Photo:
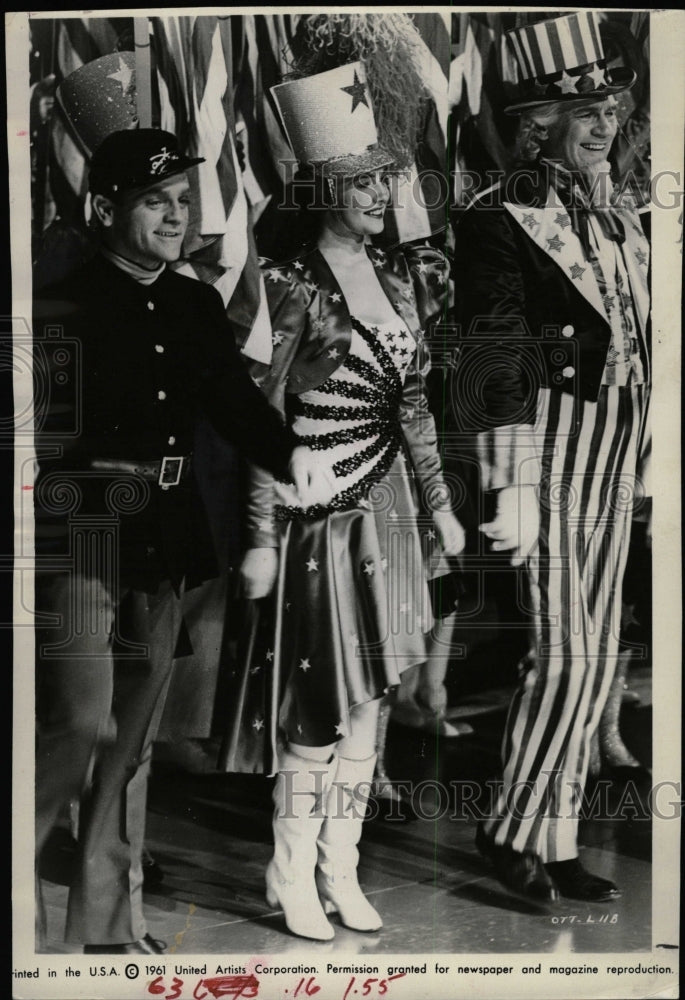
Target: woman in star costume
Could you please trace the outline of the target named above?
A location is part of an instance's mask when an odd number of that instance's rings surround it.
[[[266,874],[268,903],[282,907],[288,927],[296,934],[325,941],[335,934],[323,910],[337,910],[344,925],[359,931],[376,931],[382,919],[360,890],[356,872],[362,822],[374,772],[379,699],[400,680],[401,671],[426,659],[426,635],[434,624],[426,578],[426,562],[462,550],[463,532],[451,510],[423,385],[427,361],[422,331],[441,312],[446,293],[447,263],[444,255],[428,246],[386,253],[373,247],[372,239],[382,233],[390,198],[392,155],[379,145],[363,64],[355,63],[272,88],[301,172],[299,180],[311,202],[305,215],[315,222],[316,240],[292,261],[264,270],[273,335],[271,364],[254,366],[253,375],[299,437],[317,451],[330,476],[331,495],[304,509],[283,485],[253,470],[248,519],[250,546],[241,568],[247,597],[260,599],[275,589],[275,630],[271,651],[272,742],[280,742],[273,828],[275,849]],[[428,512],[419,529],[415,491]]]
[[[512,563],[526,565],[533,641],[509,714],[503,742],[503,783],[491,816],[479,827],[477,845],[510,890],[547,903],[559,897],[605,902],[620,894],[613,881],[590,874],[580,862],[576,830],[592,740],[608,695],[618,657],[622,584],[627,556],[633,503],[640,486],[637,465],[644,436],[648,397],[649,247],[634,207],[613,187],[608,159],[618,128],[614,94],[631,86],[636,76],[630,69],[607,70],[595,13],[581,12],[516,29],[508,35],[521,76],[521,99],[507,111],[520,115],[519,149],[528,167],[481,196],[464,214],[456,232],[455,276],[464,339],[459,398],[477,434],[483,489],[493,496],[494,517],[480,527],[495,551],[513,551]]]

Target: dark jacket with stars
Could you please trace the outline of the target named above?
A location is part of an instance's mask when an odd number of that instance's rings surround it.
[[[519,420],[528,384],[543,385],[578,394],[582,399],[597,400],[611,334],[598,283],[578,237],[572,229],[570,217],[557,192],[524,175],[509,189],[501,187],[483,196],[464,212],[456,230],[455,281],[459,303],[458,313],[464,346],[474,337],[489,345],[493,386],[487,385],[488,415],[498,423]],[[649,307],[648,276],[649,246],[635,211],[623,206],[618,210],[624,223],[625,237],[623,252],[630,279],[634,307],[641,330],[640,344],[646,366],[646,333]],[[517,364],[518,358],[525,358],[527,371]]]
[[[142,285],[99,255],[65,281],[44,291],[34,306],[36,445],[39,470],[35,486],[36,550],[46,569],[51,558],[73,551],[69,530],[91,524],[116,529],[119,577],[125,585],[154,590],[164,578],[190,585],[215,574],[213,551],[206,520],[193,475],[167,490],[131,474],[98,471],[92,465],[99,460],[154,462],[166,457],[191,454],[198,415],[205,414],[219,433],[248,458],[284,478],[295,438],[251,379],[236,346],[219,293],[203,283],[165,270],[151,286]]]
[[[279,266],[266,266],[264,271],[273,335],[273,356],[269,367],[255,362],[251,369],[258,383],[272,403],[285,415],[288,411],[288,397],[320,386],[342,365],[350,349],[352,328],[349,310],[339,285],[325,258],[315,247],[295,259]],[[443,254],[429,246],[413,246],[386,252],[368,245],[367,251],[383,290],[396,311],[408,325],[417,359],[406,374],[400,414],[403,435],[412,466],[424,494],[435,497],[434,506],[447,507],[434,423],[426,401],[424,378],[429,366],[429,355],[424,342],[427,331],[433,323],[441,323],[446,306],[448,264]],[[272,494],[270,480],[257,470],[253,476],[248,515],[248,530],[252,546],[276,546],[277,533],[271,520]]]
[[[460,342],[459,375],[453,382],[460,428],[466,432],[518,426],[534,421],[538,387],[544,386],[588,400],[597,400],[612,333],[598,282],[560,194],[546,182],[542,173],[531,172],[484,194],[463,213],[455,231],[456,251],[453,270],[456,296],[457,335]],[[625,233],[623,255],[630,281],[644,370],[648,371],[649,292],[648,287],[649,246],[636,211],[626,205],[618,209]],[[492,485],[507,485],[508,471],[500,469]],[[518,464],[510,454],[510,470]]]

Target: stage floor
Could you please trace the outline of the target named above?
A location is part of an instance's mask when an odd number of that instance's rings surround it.
[[[335,941],[325,943],[307,942],[288,933],[281,913],[270,910],[264,899],[264,872],[271,853],[271,781],[259,776],[193,774],[158,757],[151,776],[147,847],[165,871],[162,885],[145,896],[149,933],[167,943],[168,954],[272,954],[289,952],[330,953],[547,953],[639,952],[651,949],[651,825],[648,818],[595,818],[581,823],[581,858],[590,870],[615,880],[623,889],[623,897],[609,904],[586,904],[564,900],[546,909],[519,901],[502,889],[474,848],[475,819],[464,806],[464,782],[484,782],[495,774],[503,717],[500,703],[494,698],[491,712],[483,711],[482,698],[472,715],[473,735],[445,740],[394,725],[389,734],[390,775],[422,786],[419,802],[425,817],[406,823],[377,819],[366,823],[361,846],[360,883],[385,922],[382,931],[370,935],[342,928],[334,915]],[[44,892],[49,924],[47,952],[64,953],[80,950],[62,941],[70,865],[73,861],[73,846],[64,827],[54,832],[44,863]],[[647,766],[651,761],[651,705],[648,670],[631,675],[631,688],[640,692],[641,704],[624,708],[622,723],[625,741]],[[615,811],[625,788],[607,783],[602,789],[609,812]]]

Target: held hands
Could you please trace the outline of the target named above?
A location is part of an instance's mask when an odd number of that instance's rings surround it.
[[[463,527],[451,511],[447,510],[438,510],[433,512],[433,520],[441,538],[444,554],[448,556],[455,556],[461,553],[465,546],[465,535]]]
[[[240,568],[240,577],[244,596],[251,600],[258,600],[269,595],[275,583],[278,570],[278,549],[268,547],[250,548],[246,553]]]
[[[498,494],[496,517],[489,523],[481,524],[479,528],[492,542],[492,552],[511,551],[511,564],[515,566],[525,562],[538,542],[539,528],[539,509],[534,487],[526,485],[521,487],[515,486],[504,488]]]
[[[289,465],[289,470],[295,486],[299,501],[304,508],[309,507],[315,504],[329,504],[335,493],[335,486],[333,473],[323,460],[307,447],[298,445],[293,451]]]

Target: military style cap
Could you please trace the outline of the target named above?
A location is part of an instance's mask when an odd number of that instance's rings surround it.
[[[203,157],[189,157],[179,150],[177,139],[172,133],[158,129],[146,128],[112,132],[96,149],[90,165],[89,185],[91,193],[99,193],[111,197],[136,189],[143,189],[205,161]]]

